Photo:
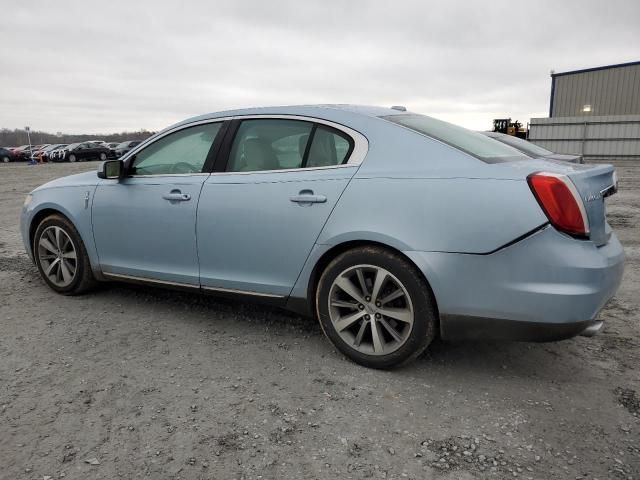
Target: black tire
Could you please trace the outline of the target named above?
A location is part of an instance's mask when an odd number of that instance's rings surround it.
[[[75,154],[70,154],[68,158],[68,160],[71,164],[72,163],[76,162],[77,158]]]
[[[437,308],[431,289],[415,266],[399,254],[377,246],[367,246],[353,249],[342,253],[329,263],[320,277],[316,291],[316,310],[322,330],[339,351],[355,362],[366,367],[381,369],[396,367],[409,362],[416,358],[425,350],[435,337],[438,320]],[[332,323],[329,311],[329,298],[332,286],[337,277],[346,270],[357,265],[370,265],[385,269],[402,283],[409,295],[414,314],[413,325],[405,341],[400,347],[388,354],[382,355],[365,354],[355,349],[340,336]]]
[[[100,161],[104,161],[107,160],[107,155],[103,152],[99,154],[99,159]]]
[[[34,260],[42,278],[49,287],[58,293],[66,295],[77,295],[82,294],[90,290],[96,286],[97,282],[94,278],[88,256],[83,242],[79,234],[73,224],[66,218],[61,215],[51,215],[42,220],[38,226],[35,233],[32,245]],[[75,249],[77,258],[74,278],[68,286],[60,287],[56,285],[45,275],[41,261],[38,254],[38,244],[43,233],[47,228],[53,226],[61,228],[69,237]]]

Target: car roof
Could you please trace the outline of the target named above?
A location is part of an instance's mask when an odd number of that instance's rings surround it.
[[[230,110],[210,113],[189,118],[173,125],[168,128],[173,128],[182,125],[204,120],[227,117],[238,116],[263,115],[296,115],[322,118],[330,120],[338,116],[349,116],[368,117],[372,118],[384,116],[405,114],[409,112],[384,107],[360,105],[342,104],[322,104],[318,105],[300,105],[278,106],[260,107]]]

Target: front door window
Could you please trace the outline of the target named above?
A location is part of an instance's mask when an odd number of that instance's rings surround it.
[[[221,122],[200,125],[184,129],[166,136],[156,141],[136,154],[131,165],[129,173],[133,175],[162,175],[200,173],[211,150],[222,124]]]

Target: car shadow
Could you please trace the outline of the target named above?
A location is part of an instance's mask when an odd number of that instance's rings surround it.
[[[580,355],[576,355],[574,350],[581,348],[579,343],[586,339],[571,339],[560,342],[540,343],[510,342],[445,342],[437,337],[421,356],[407,365],[387,371],[389,375],[400,377],[419,377],[425,379],[436,373],[445,373],[467,377],[472,373],[480,381],[505,377],[539,378],[559,382],[579,379],[587,381],[591,374]],[[196,293],[171,290],[156,287],[117,283],[109,283],[102,286],[91,296],[148,303],[161,304],[169,308],[184,310],[185,305],[190,306],[190,315],[177,317],[181,323],[201,327],[203,322],[211,322],[220,319],[226,322],[231,315],[234,323],[248,329],[255,328],[255,324],[266,325],[274,336],[299,342],[301,333],[305,337],[304,341],[313,342],[314,350],[327,350],[337,354],[344,362],[351,363],[347,358],[339,354],[324,336],[316,319],[304,317],[277,307],[252,302]]]

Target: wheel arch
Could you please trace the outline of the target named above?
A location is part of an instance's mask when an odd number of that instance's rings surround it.
[[[40,210],[34,214],[29,225],[29,245],[33,250],[33,245],[35,233],[38,227],[43,220],[49,216],[54,215],[59,215],[63,217],[75,226],[73,220],[66,214],[61,210],[49,207],[45,207]]]
[[[99,260],[94,245],[92,234],[85,228],[83,229],[80,223],[81,220],[76,219],[72,213],[68,211],[59,204],[49,204],[41,206],[31,217],[28,228],[29,249],[34,256],[33,247],[35,234],[39,224],[47,217],[53,215],[57,215],[62,217],[73,225],[81,239],[87,252],[94,276],[98,279],[102,279],[102,275],[99,266]]]
[[[386,243],[372,240],[348,240],[333,246],[321,255],[315,263],[308,279],[306,292],[308,301],[308,309],[314,316],[316,311],[316,292],[320,277],[330,262],[346,251],[356,248],[369,247],[376,247],[385,249],[403,258],[414,267],[424,282],[434,306],[437,321],[436,332],[440,332],[440,318],[437,300],[430,282],[423,271],[413,260],[402,251]]]

